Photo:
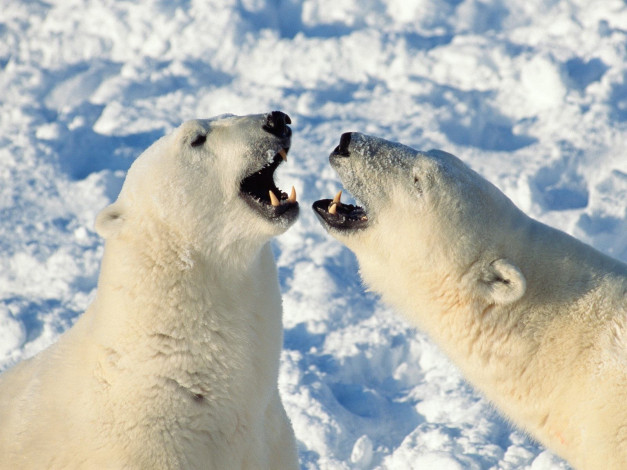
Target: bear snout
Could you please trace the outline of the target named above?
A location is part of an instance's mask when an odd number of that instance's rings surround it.
[[[347,157],[350,156],[349,147],[351,140],[352,132],[346,132],[341,135],[339,145],[333,150],[332,154],[334,155]]]
[[[291,129],[287,125],[292,123],[290,117],[286,114],[280,111],[273,111],[266,115],[266,123],[261,127],[266,131],[280,138],[290,137],[291,133]]]

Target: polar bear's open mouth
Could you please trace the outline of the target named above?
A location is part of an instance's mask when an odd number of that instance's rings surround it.
[[[282,217],[291,217],[296,215],[298,211],[298,203],[296,200],[296,193],[293,187],[289,196],[277,187],[274,181],[274,172],[281,163],[286,160],[289,148],[284,148],[276,154],[271,162],[259,170],[251,174],[243,179],[240,184],[240,192],[244,200],[253,208],[269,219],[274,219]]]
[[[314,202],[313,207],[316,214],[321,220],[325,224],[330,227],[339,230],[353,230],[365,228],[368,224],[368,217],[364,208],[360,206],[349,204],[345,204],[341,202],[341,197],[342,191],[339,191],[333,199],[324,199]]]
[[[346,231],[362,229],[368,226],[369,220],[366,210],[361,206],[349,204],[345,204],[341,202],[342,191],[339,191],[333,199],[322,199],[315,202],[312,207],[315,213],[326,227],[338,230]],[[351,141],[351,133],[345,133],[341,136],[340,143],[332,152],[330,158],[331,161],[336,158],[344,159],[350,156],[349,146]]]

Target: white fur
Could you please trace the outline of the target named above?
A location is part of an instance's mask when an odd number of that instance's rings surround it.
[[[420,152],[378,138],[352,133],[349,157],[332,157],[332,162],[348,190],[365,205],[370,221],[366,228],[356,231],[344,231],[328,227],[331,233],[356,253],[364,281],[431,336],[459,366],[468,379],[510,419],[580,469],[627,469],[627,266],[560,232],[526,216],[500,191],[453,156],[441,151]]]
[[[294,434],[280,400],[277,385],[280,349],[282,345],[281,304],[276,268],[268,241],[290,225],[271,222],[252,210],[238,195],[240,179],[282,148],[275,137],[262,130],[264,115],[187,122],[146,150],[131,167],[118,200],[100,214],[95,227],[107,239],[96,299],[70,330],[53,346],[0,376],[0,468],[5,469],[293,469],[298,467]],[[208,136],[202,146],[189,145],[199,134]]]

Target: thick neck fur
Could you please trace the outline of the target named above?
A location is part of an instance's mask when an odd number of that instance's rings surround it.
[[[484,354],[473,346],[482,339],[500,334],[519,336],[523,342],[533,345],[541,341],[536,332],[546,326],[537,322],[556,322],[560,317],[580,319],[588,317],[585,321],[607,321],[609,318],[597,318],[595,305],[603,301],[607,288],[616,289],[617,283],[623,290],[623,310],[626,306],[627,266],[605,255],[564,233],[526,217],[509,238],[503,237],[503,246],[491,246],[492,253],[482,253],[466,263],[457,264],[458,257],[449,246],[424,250],[420,241],[411,235],[419,230],[411,227],[405,232],[383,231],[380,235],[361,239],[353,247],[359,260],[364,281],[375,290],[382,293],[383,299],[405,312],[413,322],[425,330],[451,354],[467,362],[472,356],[473,351],[479,353],[476,360],[491,360],[485,354],[495,349],[487,345]],[[499,305],[477,294],[477,280],[479,273],[472,271],[499,258],[508,258],[519,268],[527,280],[526,292],[520,300],[511,304]],[[460,317],[451,322],[450,314]],[[608,284],[609,279],[620,280]]]
[[[401,258],[393,258],[393,249],[377,258],[367,255],[375,250],[371,247],[365,248],[366,257],[359,257],[364,279],[374,289],[383,293],[383,299],[394,305],[435,340],[461,369],[467,378],[511,418],[557,449],[566,442],[572,447],[580,438],[579,427],[569,424],[574,415],[562,416],[555,412],[556,402],[577,399],[575,395],[582,393],[592,396],[602,377],[625,376],[614,364],[625,364],[623,317],[627,311],[627,266],[602,254],[568,235],[529,219],[529,224],[517,233],[523,240],[509,245],[522,247],[519,252],[508,250],[507,255],[520,269],[527,279],[527,289],[522,298],[510,304],[498,305],[478,296],[468,273],[472,265],[465,271],[447,271],[439,266],[451,266],[450,262],[433,263],[406,251]],[[608,359],[601,350],[608,349],[608,344],[615,344],[614,354],[622,357]],[[597,377],[591,383],[587,377]]]
[[[256,358],[274,357],[276,361],[264,361],[277,366],[281,343],[281,303],[276,273],[269,244],[260,245],[255,251],[228,258],[228,250],[199,249],[198,245],[181,243],[180,234],[168,234],[169,228],[146,221],[129,228],[135,231],[132,236],[126,237],[124,230],[106,242],[96,301],[89,312],[97,341],[118,354],[148,364],[145,370],[153,369],[154,374],[170,377],[182,382],[189,381],[189,374],[197,376],[190,389],[206,389],[213,380],[198,376],[205,371],[220,371],[223,363],[234,369],[222,372],[225,377],[251,373],[261,381],[275,382],[278,371],[254,370]]]

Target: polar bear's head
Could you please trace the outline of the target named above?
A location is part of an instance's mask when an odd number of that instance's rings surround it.
[[[129,170],[118,199],[99,214],[95,229],[104,237],[109,239],[133,233],[156,236],[160,233],[175,234],[182,242],[202,250],[227,251],[229,246],[236,246],[236,251],[246,251],[246,246],[253,248],[286,230],[296,219],[299,210],[294,191],[290,196],[277,188],[274,181],[274,171],[286,158],[291,142],[290,119],[285,113],[276,111],[266,114],[243,116],[222,116],[212,119],[188,121],[153,144],[137,158]]]
[[[356,253],[365,282],[393,303],[409,301],[420,304],[438,298],[446,302],[470,302],[479,300],[488,304],[504,304],[516,301],[525,293],[526,279],[513,260],[521,255],[517,241],[518,231],[525,226],[526,216],[516,208],[506,196],[453,155],[437,150],[420,152],[403,145],[358,133],[345,133],[330,157],[330,162],[340,176],[344,185],[364,207],[341,203],[339,193],[334,200],[328,199],[316,201],[312,207],[326,229]],[[411,309],[417,305],[404,305]]]

